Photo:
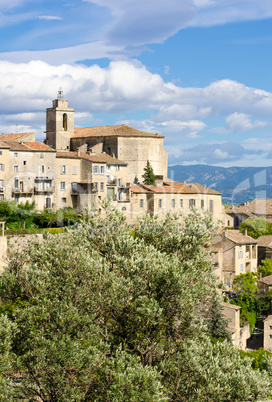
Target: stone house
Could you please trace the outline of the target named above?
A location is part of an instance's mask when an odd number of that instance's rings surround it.
[[[270,313],[263,322],[264,326],[264,331],[263,344],[263,348],[266,350],[268,350],[272,348],[272,316]]]
[[[258,246],[258,265],[261,265],[261,261],[267,258],[272,260],[272,235],[266,235],[264,236],[259,236],[261,237],[257,238]]]
[[[260,293],[266,293],[271,290],[272,290],[272,275],[268,275],[270,276],[261,277],[258,282],[258,288]]]
[[[245,350],[247,346],[247,339],[249,339],[251,335],[250,332],[250,328],[249,324],[242,328],[240,326],[240,311],[241,307],[227,303],[223,302],[220,304],[223,308],[222,312],[228,320],[228,325],[227,330],[230,332],[233,345],[242,350]]]
[[[226,214],[233,218],[233,226],[238,229],[240,223],[250,217],[253,218],[260,217],[265,219],[272,223],[272,199],[255,199],[255,200],[237,205],[234,205],[226,209]]]
[[[243,234],[236,230],[224,230],[221,234],[215,237],[211,250],[214,252],[214,264],[217,264],[216,268],[221,272],[222,282],[230,288],[232,288],[233,281],[235,276],[241,273],[253,272],[257,272],[257,255],[258,249],[257,240]]]
[[[9,176],[9,146],[4,143],[0,141],[0,201],[3,201],[5,198],[6,190],[8,182]]]

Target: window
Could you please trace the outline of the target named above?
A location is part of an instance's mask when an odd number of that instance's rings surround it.
[[[73,176],[75,174],[77,174],[77,166],[73,166],[72,168],[72,172]]]
[[[65,190],[65,182],[61,182],[60,184],[60,188],[61,190]]]
[[[18,203],[19,201],[19,196],[17,193],[14,197],[15,202]]]
[[[140,208],[143,208],[144,202],[144,200],[142,199],[140,199]]]
[[[5,171],[5,164],[0,164],[0,171]]]
[[[100,166],[99,172],[100,174],[104,174],[105,170],[104,172],[104,166]]]
[[[158,202],[158,207],[161,208],[162,208],[162,199],[159,199]]]
[[[226,284],[229,288],[230,286],[230,278],[226,279]]]
[[[40,155],[40,159],[44,159],[44,154],[42,152]]]
[[[23,161],[23,165],[26,165],[27,163],[27,161]]]
[[[270,329],[272,330],[272,325],[270,325]]]
[[[118,178],[118,187],[121,187],[121,182],[122,182],[121,178]]]
[[[98,174],[98,166],[94,166],[93,171],[94,174]]]
[[[239,251],[238,252],[238,259],[243,259],[243,251],[241,250]]]
[[[121,171],[121,165],[117,165],[117,170],[120,171]]]
[[[175,199],[173,199],[172,198],[171,203],[172,208],[175,208]]]
[[[214,202],[215,201],[211,200],[209,202],[209,210],[210,212],[214,212]]]
[[[67,172],[67,166],[66,165],[62,165],[61,168],[61,174],[66,174]]]
[[[60,200],[62,200],[62,203],[66,203],[66,198],[64,197]]]
[[[104,184],[102,181],[100,184],[100,191],[104,191]]]
[[[0,194],[0,201],[4,201],[4,194]]]
[[[14,172],[17,173],[19,172],[19,168],[18,165],[15,165],[14,168]]]
[[[40,173],[43,174],[45,170],[45,169],[44,165],[41,165],[40,168]]]
[[[190,208],[195,207],[195,199],[189,199],[189,206]]]
[[[14,188],[17,189],[19,188],[19,181],[20,180],[16,179],[14,181]]]
[[[2,156],[2,151],[0,151],[0,156]]]
[[[204,209],[204,200],[201,200],[201,208]]]
[[[183,208],[183,199],[180,199],[180,208]]]
[[[118,200],[121,201],[122,199],[122,192],[120,191],[118,191]]]
[[[72,192],[77,192],[77,183],[72,183]]]
[[[270,338],[272,338],[272,335],[270,333]]]
[[[67,113],[64,113],[63,116],[63,127],[64,131],[67,131]]]
[[[18,153],[14,153],[14,157],[17,158],[18,158]]]
[[[96,181],[94,184],[94,190],[97,191],[98,191],[98,184]]]
[[[243,272],[243,264],[240,264],[240,272]]]

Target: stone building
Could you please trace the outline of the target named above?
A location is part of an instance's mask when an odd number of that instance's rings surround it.
[[[249,236],[244,235],[238,231],[234,230],[225,230],[214,239],[212,250],[214,254],[213,261],[217,268],[222,274],[222,282],[230,288],[232,288],[232,284],[235,276],[242,273],[255,272],[257,271],[257,258],[258,248],[257,241]]]
[[[193,208],[211,212],[215,223],[224,222],[224,212],[221,200],[221,194],[196,183],[176,183],[167,178],[167,153],[163,146],[164,137],[158,134],[141,131],[125,125],[78,128],[74,128],[74,109],[67,106],[69,102],[61,97],[63,92],[59,91],[58,99],[53,100],[52,107],[46,110],[46,138],[43,143],[35,141],[35,133],[7,134],[0,135],[0,199],[12,199],[18,202],[35,201],[37,209],[71,207],[75,208],[78,213],[83,213],[86,208],[102,212],[101,203],[105,198],[110,198],[115,206],[126,215],[128,221],[135,224],[138,216],[145,214],[164,216],[169,212],[189,214]],[[148,160],[150,162],[156,176],[156,182],[152,187],[142,184],[142,176]]]

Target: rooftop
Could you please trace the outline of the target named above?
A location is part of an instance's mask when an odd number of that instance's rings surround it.
[[[105,153],[99,154],[88,154],[83,152],[79,152],[79,154],[77,151],[73,152],[66,151],[60,152],[58,150],[56,154],[57,158],[80,159],[85,159],[95,163],[105,163],[113,165],[127,165],[127,163],[111,156]]]
[[[127,125],[123,124],[124,125],[108,126],[98,126],[94,127],[76,128],[74,130],[74,136],[71,138],[78,137],[98,137],[102,136],[125,137],[139,137],[160,138],[164,138],[164,136],[157,134],[155,134],[138,130]]]
[[[7,140],[5,141],[1,141],[6,145],[13,151],[35,151],[52,152],[56,152],[56,151],[47,145],[41,142],[27,142],[11,141]]]
[[[229,230],[223,232],[224,236],[235,243],[241,244],[256,243],[257,245],[257,240],[249,236],[247,236],[243,234],[237,230]]]

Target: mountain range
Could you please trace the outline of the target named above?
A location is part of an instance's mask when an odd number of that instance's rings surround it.
[[[251,201],[256,198],[272,198],[272,167],[231,167],[227,168],[215,166],[203,165],[175,165],[168,168],[168,177],[178,182],[184,181],[189,182],[196,182],[222,193],[222,200],[224,204],[236,205],[247,201]]]

